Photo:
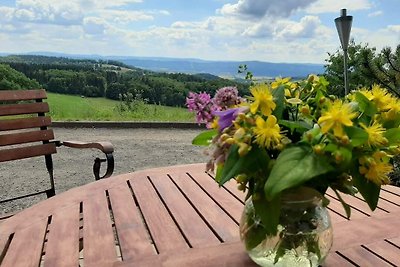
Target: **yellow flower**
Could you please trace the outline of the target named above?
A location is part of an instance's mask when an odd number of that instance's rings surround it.
[[[392,97],[391,96],[386,90],[375,84],[376,85],[373,85],[371,90],[372,96],[372,100],[380,111],[389,109],[388,108],[388,103],[391,102]]]
[[[214,118],[214,119],[209,126],[210,129],[218,129],[218,117]]]
[[[358,171],[363,175],[369,180],[373,182],[378,185],[389,184],[391,179],[387,176],[393,169],[393,167],[388,161],[389,158],[385,152],[380,151],[373,153],[372,157],[364,157],[359,159],[360,166]]]
[[[274,89],[278,88],[281,85],[285,85],[285,84],[289,83],[290,79],[291,79],[290,77],[284,78],[277,77],[274,82],[271,83],[271,88]]]
[[[387,143],[387,139],[382,135],[385,133],[385,128],[383,128],[381,124],[375,121],[374,121],[372,125],[370,126],[366,126],[362,123],[360,123],[360,125],[368,134],[368,144],[371,146],[378,146],[383,145]]]
[[[335,100],[333,104],[329,107],[327,111],[325,111],[319,119],[318,122],[320,124],[322,133],[326,133],[333,128],[334,135],[338,137],[342,137],[344,135],[343,126],[351,126],[354,124],[351,120],[357,116],[357,113],[352,111],[351,105],[347,104],[343,104],[341,100]]]
[[[273,109],[274,110],[276,106],[276,105],[274,101],[273,102],[273,97],[267,84],[259,84],[254,86],[250,89],[252,95],[254,96],[249,99],[255,100],[254,101],[250,106],[250,111],[254,114],[259,110],[261,111],[262,115],[267,116],[271,115]]]
[[[388,111],[382,114],[383,115],[383,119],[388,120],[394,120],[398,118],[400,114],[400,102],[398,98],[392,97],[388,103],[387,102],[387,107]]]
[[[279,144],[282,137],[280,131],[279,125],[277,124],[277,120],[275,116],[271,115],[269,116],[265,122],[259,115],[256,120],[256,126],[254,130],[254,132],[256,136],[256,141],[260,146],[264,147],[268,148],[266,149],[272,148]]]
[[[371,101],[373,98],[372,92],[371,91],[366,89],[367,88],[362,88],[364,89],[359,90],[360,93],[364,95],[367,99]]]

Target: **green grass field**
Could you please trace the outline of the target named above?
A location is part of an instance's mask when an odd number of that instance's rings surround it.
[[[120,101],[118,101],[102,98],[82,98],[78,96],[65,95],[52,93],[48,93],[48,97],[47,101],[50,106],[50,114],[52,117],[53,121],[151,121],[174,122],[195,122],[194,115],[183,108],[170,107],[155,105],[140,105],[133,111],[129,111],[119,112],[117,107]]]

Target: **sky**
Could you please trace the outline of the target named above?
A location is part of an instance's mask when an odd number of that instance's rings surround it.
[[[53,52],[75,54],[93,54],[107,56],[131,56],[193,58],[209,60],[256,60],[272,62],[305,63],[316,63],[323,64],[328,55],[340,48],[340,42],[333,20],[339,16],[342,8],[347,8],[347,14],[353,16],[351,36],[356,43],[366,44],[379,50],[387,46],[394,48],[400,43],[400,0],[109,0],[65,0],[61,1],[47,0],[0,0],[0,53]]]

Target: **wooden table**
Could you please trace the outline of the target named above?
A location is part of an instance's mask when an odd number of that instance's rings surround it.
[[[60,266],[145,266],[255,266],[245,253],[238,235],[238,224],[243,206],[243,196],[237,189],[234,181],[221,188],[214,182],[212,177],[204,172],[204,164],[177,166],[147,170],[116,176],[73,189],[37,204],[0,223],[0,267]],[[334,244],[331,252],[326,261],[326,266],[353,266],[353,263],[362,266],[387,266],[400,265],[400,188],[387,186],[382,191],[378,209],[374,213],[370,212],[365,202],[356,197],[344,197],[353,208],[351,221],[345,220],[343,209],[333,194],[328,194],[334,230]]]

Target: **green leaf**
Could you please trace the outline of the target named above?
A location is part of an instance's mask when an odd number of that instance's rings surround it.
[[[287,245],[285,241],[286,241],[284,237],[279,240],[277,245],[276,254],[274,260],[274,264],[276,264],[279,260],[281,258],[284,256],[288,246]]]
[[[352,126],[350,127],[345,127],[345,131],[348,136],[350,138],[352,146],[359,146],[366,143],[368,140],[368,133],[362,129],[357,127]]]
[[[294,130],[298,130],[299,133],[302,133],[308,130],[312,129],[312,125],[310,125],[307,123],[303,121],[295,121],[283,120],[279,120],[279,124],[288,128],[293,132]]]
[[[345,131],[346,133],[349,137],[353,146],[359,146],[365,144],[368,140],[368,133],[364,130],[360,128],[352,126],[350,127],[345,127]]]
[[[372,116],[377,113],[377,109],[374,103],[361,93],[360,92],[356,92],[355,96],[356,100],[358,103],[361,111],[367,115],[370,116]]]
[[[351,162],[352,158],[352,150],[349,149],[345,147],[341,147],[340,146],[339,151],[342,156],[341,166],[347,167]]]
[[[248,200],[248,202],[246,202],[245,209],[245,214],[244,219],[246,220],[245,223],[247,225],[247,229],[243,232],[245,245],[247,250],[250,250],[256,247],[266,238],[267,234],[267,232],[264,226],[260,221],[260,219],[258,214],[255,210],[254,205],[251,201],[253,200]]]
[[[206,146],[210,145],[211,142],[214,136],[216,136],[218,133],[219,132],[215,129],[211,130],[208,130],[203,132],[198,135],[192,140],[192,144],[195,145]]]
[[[390,144],[395,144],[400,142],[400,128],[391,128],[393,129],[389,129],[384,133],[384,137],[387,138]]]
[[[216,170],[215,180],[219,183],[220,183],[221,176],[222,174],[223,166],[222,164],[218,164]]]
[[[285,107],[285,87],[284,85],[280,85],[279,87],[271,91],[274,99],[275,104],[276,102],[276,107],[273,112],[272,114],[279,120],[282,118]]]
[[[247,232],[247,235],[245,239],[244,238],[246,250],[250,250],[256,247],[266,238],[266,231],[264,227],[260,224],[261,225],[254,225],[252,229]]]
[[[379,197],[380,191],[380,186],[370,181],[361,175],[359,174],[353,174],[354,185],[355,185],[373,212],[376,209]]]
[[[256,172],[256,171],[261,169],[265,171],[268,165],[269,157],[265,150],[261,149],[254,145],[251,150],[244,156],[239,156],[238,151],[238,145],[232,145],[228,153],[228,157],[224,164],[221,174],[218,180],[219,184],[222,185],[239,174],[244,173]]]
[[[286,189],[295,187],[302,184],[316,176],[326,173],[334,169],[325,158],[316,156],[308,146],[295,146],[297,147],[288,148],[281,152],[281,153],[278,157],[266,183],[264,189],[267,199],[272,200],[281,192]]]
[[[281,205],[281,201],[280,197],[277,197],[270,201],[266,200],[264,196],[263,196],[257,200],[252,200],[257,215],[260,216],[261,221],[266,231],[266,235],[272,236],[277,234],[277,227],[279,223],[280,211]]]
[[[331,188],[333,189],[335,193],[342,205],[346,213],[346,217],[349,219],[351,214],[351,210],[349,205],[343,200],[341,196],[337,191],[338,190]]]

